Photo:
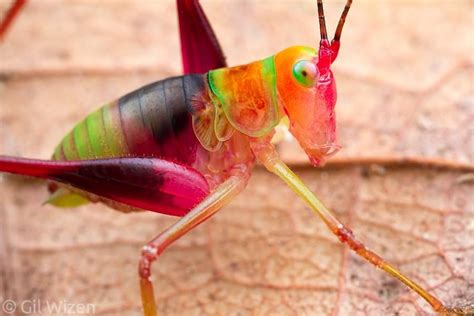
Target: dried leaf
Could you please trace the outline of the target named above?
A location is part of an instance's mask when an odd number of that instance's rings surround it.
[[[214,218],[173,245],[158,261],[153,271],[157,286],[161,312],[168,314],[249,314],[331,314],[346,315],[353,311],[363,311],[370,315],[410,315],[431,310],[426,304],[400,284],[360,259],[337,241],[317,218],[276,177],[258,169],[246,192]],[[298,172],[309,185],[366,244],[449,304],[473,303],[474,221],[474,203],[472,183],[458,184],[459,171],[406,168],[385,169],[383,174],[371,172],[360,166],[319,171],[309,168],[298,168]],[[99,206],[91,206],[68,212],[48,207],[40,208],[37,202],[44,195],[37,185],[22,181],[10,181],[3,190],[6,197],[2,206],[8,224],[5,232],[10,245],[5,265],[12,273],[7,275],[14,297],[19,301],[38,298],[51,301],[65,299],[70,302],[95,304],[99,312],[115,311],[121,314],[138,314],[139,308],[136,267],[137,257],[143,241],[172,223],[172,218],[154,214],[122,215]]]
[[[338,112],[340,140],[344,147],[336,167],[317,170],[301,164],[305,159],[290,142],[280,148],[287,161],[300,164],[296,170],[315,192],[369,246],[450,305],[474,304],[474,202],[472,177],[461,168],[473,164],[473,86],[472,7],[469,1],[443,2],[401,1],[356,1],[347,21],[341,53],[335,66],[339,92]],[[403,286],[357,257],[341,244],[282,182],[258,168],[246,191],[226,209],[169,248],[153,267],[160,312],[169,315],[247,315],[407,315],[432,314],[428,305]],[[174,2],[73,2],[66,5],[54,0],[30,1],[0,48],[0,153],[45,158],[72,125],[98,106],[148,82],[180,73],[179,47]],[[39,182],[12,177],[0,177],[0,297],[22,302],[29,300],[94,304],[97,314],[140,315],[137,268],[138,256],[143,243],[173,223],[176,219],[151,213],[124,215],[95,204],[68,211],[40,205],[47,193]],[[298,2],[202,2],[232,65],[263,58],[291,44],[316,44],[315,1]],[[330,2],[325,6],[329,30],[333,29],[343,4]],[[444,165],[442,169],[424,167],[419,163],[429,161]],[[406,165],[402,159],[408,157],[416,162]],[[387,162],[397,161],[397,166],[387,167]]]

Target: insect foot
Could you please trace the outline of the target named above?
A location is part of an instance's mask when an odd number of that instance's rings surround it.
[[[466,316],[464,315],[470,316],[474,316],[474,306],[463,306],[459,307],[454,307],[450,308],[446,307],[438,313],[442,316],[456,316],[461,315]]]

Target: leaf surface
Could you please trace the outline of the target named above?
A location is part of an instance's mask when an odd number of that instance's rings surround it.
[[[400,1],[355,1],[343,35],[341,52],[335,65],[339,96],[337,107],[339,136],[344,149],[334,159],[336,163],[320,170],[309,167],[293,141],[284,142],[279,149],[313,191],[370,247],[450,305],[474,304],[474,214],[473,175],[465,170],[473,165],[473,87],[472,6],[469,1],[444,2]],[[340,245],[315,216],[275,177],[258,168],[246,191],[229,206],[168,249],[153,268],[160,311],[166,315],[431,315],[430,307],[411,292]],[[80,1],[66,5],[54,0],[30,1],[0,48],[0,153],[47,159],[58,141],[77,121],[102,104],[151,81],[180,73],[179,41],[174,1],[161,2],[97,1],[96,5]],[[2,175],[0,189],[0,296],[20,302],[31,300],[94,304],[97,314],[140,315],[137,268],[138,256],[144,242],[173,223],[176,219],[151,213],[121,214],[98,205],[66,210],[40,205],[47,195],[42,183]],[[229,66],[264,58],[285,47],[296,44],[316,45],[317,27],[315,1],[289,2],[253,2],[201,1],[229,60]],[[343,5],[329,2],[325,7],[329,30],[333,29]]]

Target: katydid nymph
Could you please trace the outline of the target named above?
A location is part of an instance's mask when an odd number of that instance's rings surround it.
[[[217,39],[198,1],[194,0],[177,0],[184,75],[164,79],[144,86],[98,109],[76,125],[57,146],[50,161],[0,156],[0,171],[41,178],[49,181],[50,196],[48,203],[61,207],[72,207],[98,201],[122,212],[142,211],[146,210],[178,217],[177,222],[150,241],[143,249],[139,262],[139,277],[144,314],[149,316],[158,314],[151,276],[151,265],[169,245],[217,212],[245,188],[253,167],[257,162],[284,181],[320,218],[334,235],[363,258],[405,284],[429,303],[436,312],[448,314],[465,312],[444,305],[441,301],[362,244],[346,226],[327,209],[280,158],[272,142],[276,126],[283,121],[288,121],[290,132],[304,150],[313,165],[320,166],[340,149],[336,137],[335,105],[336,101],[336,85],[331,66],[338,56],[342,31],[353,1],[347,0],[331,41],[328,37],[322,0],[317,1],[320,40],[318,49],[301,46],[293,46],[264,59],[240,66],[228,67]]]

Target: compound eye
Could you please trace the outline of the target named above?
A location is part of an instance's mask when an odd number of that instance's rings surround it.
[[[316,66],[313,62],[307,60],[303,60],[296,63],[293,68],[293,74],[297,82],[302,85],[306,87],[311,87],[315,86],[318,80],[318,70]]]

